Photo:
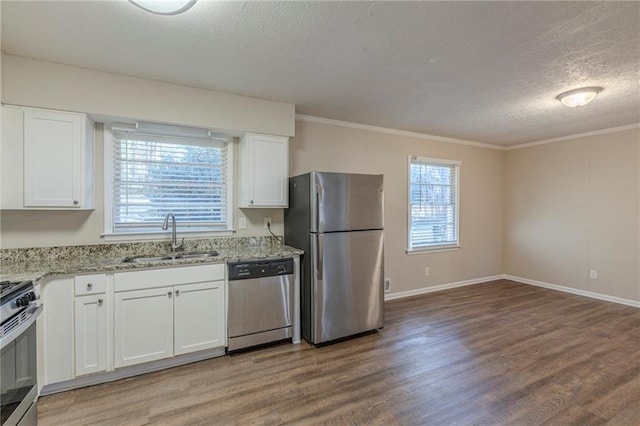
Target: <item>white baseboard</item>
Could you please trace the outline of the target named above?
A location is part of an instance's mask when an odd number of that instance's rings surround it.
[[[640,308],[640,301],[616,297],[594,292],[583,290],[573,288],[539,281],[529,279],[505,274],[503,278],[513,281],[559,291],[578,295],[600,300],[626,305],[638,308]]]
[[[629,306],[633,307],[640,308],[640,301],[632,300],[579,289],[534,280],[506,274],[498,275],[462,281],[400,292],[390,293],[385,294],[384,300],[387,301],[440,291],[465,286],[484,283],[501,279],[506,279],[520,283],[541,287],[591,298]]]
[[[384,300],[386,301],[414,296],[439,291],[476,284],[484,283],[505,278],[505,275],[497,275],[493,276],[485,277],[450,283],[435,286],[400,292],[390,293],[385,294]]]

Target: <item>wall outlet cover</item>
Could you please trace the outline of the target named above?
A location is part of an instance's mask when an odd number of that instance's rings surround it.
[[[391,280],[390,278],[386,278],[385,280],[384,278],[384,291],[386,292],[390,291],[391,285]]]

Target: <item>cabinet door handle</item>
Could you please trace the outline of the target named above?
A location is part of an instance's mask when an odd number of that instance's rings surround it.
[[[79,203],[79,201],[77,200],[73,200],[73,204],[76,205],[80,204]]]
[[[167,297],[171,297],[172,295],[172,291],[168,291],[167,295],[169,296]]]
[[[180,294],[180,290],[176,290],[175,293],[176,296],[179,296]]]
[[[87,283],[87,289],[90,290],[92,289],[93,285],[92,283]]]
[[[102,305],[103,303],[103,299],[98,299],[98,305]]]
[[[250,200],[250,204],[254,204],[254,200]]]

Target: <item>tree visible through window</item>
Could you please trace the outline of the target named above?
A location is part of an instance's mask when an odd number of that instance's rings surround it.
[[[458,246],[458,188],[459,162],[455,161],[416,157],[410,157],[409,166],[409,221],[408,250],[414,250]]]
[[[113,201],[112,206],[113,232],[136,232],[158,228],[167,213],[173,212],[181,226],[200,230],[218,230],[227,229],[227,149],[225,140],[204,140],[122,131],[113,131]]]

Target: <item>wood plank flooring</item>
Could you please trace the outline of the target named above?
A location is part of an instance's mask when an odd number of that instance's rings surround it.
[[[376,425],[640,425],[640,309],[638,309],[502,280],[387,302],[385,306],[385,328],[379,332],[325,347],[286,344],[242,354],[209,360],[146,375],[40,398],[39,425],[277,425],[281,424]]]

